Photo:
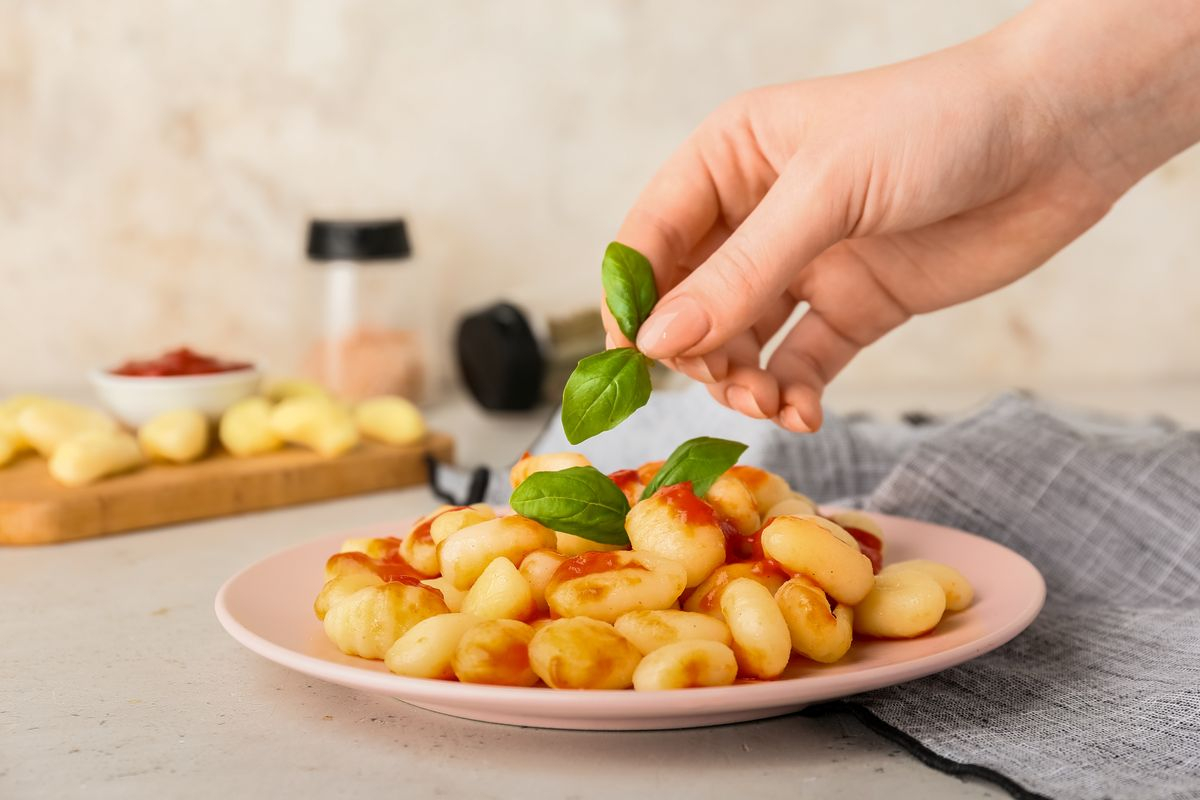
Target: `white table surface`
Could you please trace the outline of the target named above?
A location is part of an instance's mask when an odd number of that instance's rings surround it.
[[[417,515],[437,502],[425,488],[412,489],[48,547],[0,549],[0,798],[372,797],[571,798],[737,798],[883,798],[887,800],[1004,797],[997,788],[936,773],[847,718],[811,719],[796,715],[766,721],[676,732],[594,733],[523,729],[458,720],[303,677],[244,650],[220,629],[211,606],[219,585],[238,569],[281,548],[340,529]],[[432,419],[458,433],[461,461],[503,463],[522,449],[540,425],[538,416],[487,417],[459,401],[433,412]],[[1163,397],[1144,396],[1140,405],[1123,400],[1097,403],[1137,413],[1153,410]],[[875,398],[859,404],[843,398],[843,406],[896,410],[904,399],[891,393],[893,408]],[[1200,408],[1190,390],[1170,401],[1168,410]]]

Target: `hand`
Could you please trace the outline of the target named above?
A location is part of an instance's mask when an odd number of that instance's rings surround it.
[[[1195,0],[1160,1],[1156,17],[1131,0],[1072,8],[1071,2],[1040,5],[983,38],[917,60],[856,74],[761,89],[736,97],[710,116],[659,171],[630,212],[616,238],[646,254],[656,271],[661,300],[637,335],[642,352],[707,385],[716,400],[751,417],[770,418],[791,431],[812,431],[820,426],[822,389],[859,351],[911,317],[978,297],[1027,274],[1101,218],[1117,198],[1151,168],[1200,136],[1200,28]],[[809,307],[765,364],[762,350],[801,302]],[[1108,14],[1132,28],[1121,36],[1122,56],[1115,55]],[[627,343],[604,308],[611,342]]]

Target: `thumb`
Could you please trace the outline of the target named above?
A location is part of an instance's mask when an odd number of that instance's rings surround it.
[[[704,355],[749,328],[776,299],[782,295],[799,270],[843,236],[847,218],[847,202],[838,203],[839,192],[833,191],[832,182],[813,175],[800,175],[794,158],[746,219],[712,255],[659,301],[637,335],[637,347],[654,359]]]

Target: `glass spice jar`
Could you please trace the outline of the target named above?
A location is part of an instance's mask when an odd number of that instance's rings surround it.
[[[306,249],[309,262],[323,270],[320,293],[324,328],[304,360],[303,372],[343,398],[353,401],[386,394],[401,395],[417,402],[423,398],[427,378],[423,319],[429,308],[429,298],[422,297],[425,282],[418,265],[412,263],[412,250],[403,218],[371,220],[313,220],[309,223]]]

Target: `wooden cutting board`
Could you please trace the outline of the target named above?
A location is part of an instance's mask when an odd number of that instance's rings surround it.
[[[402,447],[366,442],[341,457],[327,459],[305,450],[290,448],[266,455],[241,460],[220,452],[190,465],[155,465],[83,487],[69,488],[57,484],[49,475],[44,460],[27,456],[0,471],[0,544],[37,544],[54,543],[167,524],[297,504],[415,484],[427,480],[426,454],[444,462],[453,458],[453,439],[446,434],[432,433],[420,444]]]

